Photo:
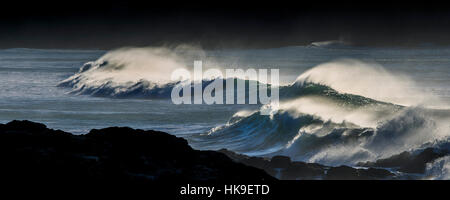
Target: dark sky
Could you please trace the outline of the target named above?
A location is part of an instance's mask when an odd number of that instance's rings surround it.
[[[108,49],[125,46],[172,45],[184,43],[199,45],[207,48],[274,47],[290,45],[302,45],[317,41],[343,39],[356,45],[399,46],[413,46],[431,43],[435,44],[450,45],[450,9],[438,2],[428,1],[420,3],[404,2],[393,3],[388,1],[359,2],[341,1],[333,3],[322,1],[298,1],[294,4],[281,1],[236,1],[216,2],[212,1],[199,3],[168,1],[156,3],[149,1],[134,2],[102,1],[93,1],[80,0],[76,1],[59,1],[11,2],[2,4],[0,12],[0,48],[28,47],[33,48],[73,48]]]

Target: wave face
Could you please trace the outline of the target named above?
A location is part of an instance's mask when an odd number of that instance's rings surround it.
[[[317,99],[302,98],[282,105],[282,109],[269,116],[260,115],[259,111],[246,115],[235,115],[227,124],[214,128],[206,134],[199,136],[203,138],[202,142],[196,145],[208,148],[217,149],[225,147],[231,150],[251,155],[263,156],[284,155],[288,156],[295,160],[335,166],[344,164],[349,165],[355,165],[360,162],[374,161],[380,159],[389,157],[402,152],[426,147],[447,148],[449,139],[448,129],[445,128],[445,122],[436,121],[430,114],[428,110],[420,107],[398,107],[394,105],[374,105],[355,108],[337,108],[325,101],[321,102]]]
[[[285,155],[290,157],[294,160],[317,163],[334,166],[346,164],[354,166],[358,163],[372,161],[390,157],[405,151],[416,151],[429,147],[449,151],[450,131],[447,124],[450,119],[450,113],[446,110],[439,110],[426,108],[427,103],[433,103],[433,97],[410,89],[412,83],[407,78],[394,76],[378,66],[351,60],[342,60],[336,62],[320,65],[300,75],[294,83],[280,88],[280,109],[269,116],[262,116],[258,111],[239,113],[232,117],[227,124],[217,127],[202,135],[204,141],[199,143],[196,147],[210,148],[214,149],[225,148],[241,153],[259,156]],[[423,96],[423,99],[407,99],[416,96]],[[402,96],[402,98],[392,98],[396,95]]]
[[[415,84],[409,77],[391,74],[380,65],[373,63],[369,63],[351,59],[343,59],[321,64],[301,74],[297,79],[294,84],[299,85],[306,83],[316,83],[329,86],[341,93],[353,94],[362,96],[380,101],[403,105],[407,106],[429,104],[435,103],[436,99],[431,96],[417,90],[417,86]]]

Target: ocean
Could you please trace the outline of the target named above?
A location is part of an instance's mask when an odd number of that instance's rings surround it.
[[[206,50],[195,47],[183,46],[175,48],[152,47],[144,48],[124,48],[112,51],[94,50],[22,49],[0,49],[0,123],[6,123],[12,120],[28,120],[46,124],[50,128],[59,129],[76,134],[84,134],[94,129],[116,126],[158,130],[186,138],[191,146],[197,149],[216,149],[226,148],[236,152],[254,156],[286,155],[295,160],[336,166],[344,164],[354,166],[361,162],[374,161],[406,151],[415,152],[431,147],[444,151],[450,150],[450,47],[384,48],[358,47],[342,45],[321,44],[264,49]],[[177,68],[191,69],[195,60],[202,60],[205,68],[280,69],[280,109],[269,115],[260,115],[261,105],[174,105],[169,96],[174,84],[170,79],[170,73]],[[429,177],[448,179],[449,159],[446,157],[427,167]]]

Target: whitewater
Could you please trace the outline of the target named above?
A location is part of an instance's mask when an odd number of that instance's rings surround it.
[[[125,48],[109,51],[71,50],[8,49],[0,51],[0,119],[2,124],[15,119],[25,119],[45,123],[49,127],[82,134],[93,128],[101,128],[111,126],[127,126],[135,128],[160,130],[186,138],[194,148],[208,150],[228,149],[245,155],[268,157],[279,155],[289,156],[292,160],[316,163],[332,166],[346,165],[363,167],[365,163],[374,162],[406,152],[418,154],[428,148],[445,156],[427,164],[425,173],[419,176],[424,179],[449,179],[449,165],[447,152],[450,152],[450,48],[438,47],[411,48],[376,48],[329,45],[325,43],[315,43],[311,45],[266,49],[225,50],[204,50],[198,47],[182,46],[171,48],[161,47]],[[194,60],[202,60],[206,69],[211,68],[225,69],[272,68],[280,69],[280,107],[269,115],[260,115],[261,110],[271,108],[263,105],[174,105],[170,99],[172,88],[184,80],[170,81],[170,73],[176,69],[192,70]],[[222,76],[195,81],[203,87]],[[396,169],[389,169],[396,173]]]

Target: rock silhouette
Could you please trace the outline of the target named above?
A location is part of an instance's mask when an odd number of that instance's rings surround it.
[[[87,135],[74,135],[58,130],[47,129],[45,125],[28,121],[13,121],[6,124],[0,124],[0,154],[2,161],[0,168],[0,175],[3,181],[27,182],[68,183],[110,184],[149,183],[156,181],[168,182],[173,181],[235,181],[239,180],[270,181],[275,179],[267,174],[262,170],[236,163],[223,154],[215,151],[200,151],[192,149],[185,140],[163,132],[134,129],[123,127],[115,127],[96,130],[91,130]]]
[[[224,149],[218,151],[225,154],[237,162],[244,163],[244,164],[265,170],[269,174],[281,180],[299,180],[304,179],[309,180],[314,179],[337,180],[369,180],[390,179],[394,179],[395,175],[387,170],[374,168],[362,169],[358,169],[347,166],[332,167],[314,163],[309,163],[293,161],[288,157],[284,156],[275,156],[269,159],[269,158],[252,157],[238,154]]]

